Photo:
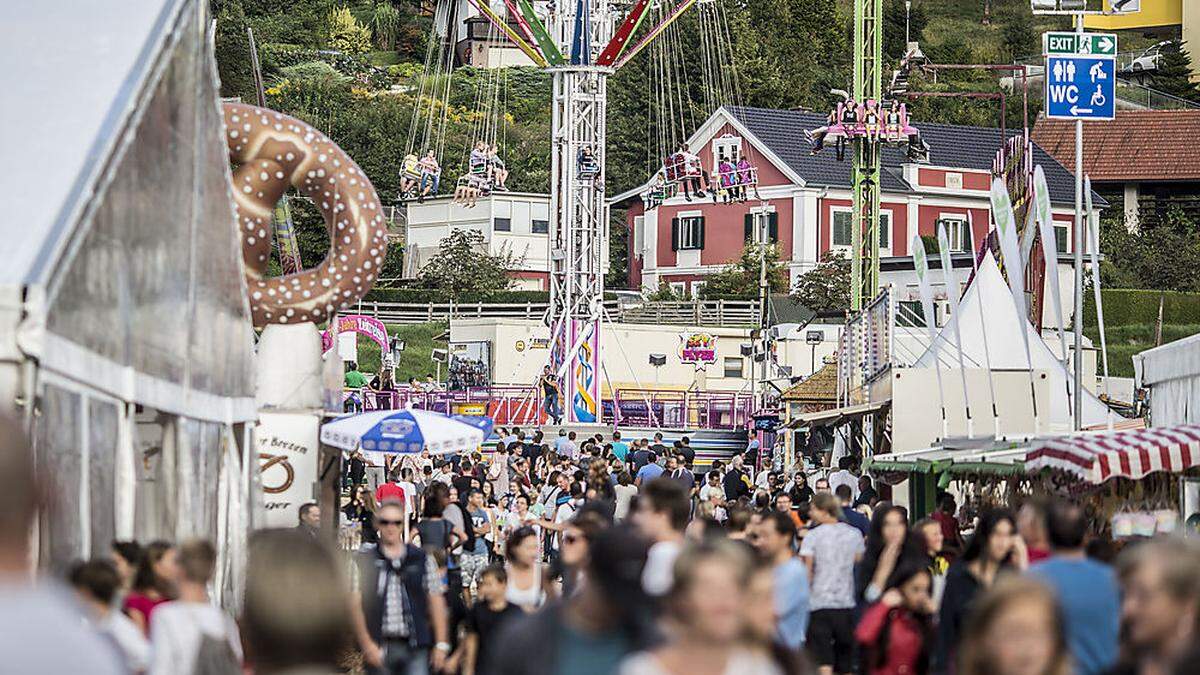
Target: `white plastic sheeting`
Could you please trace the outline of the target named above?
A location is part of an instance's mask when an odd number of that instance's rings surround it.
[[[959,324],[964,359],[972,363],[969,367],[984,368],[989,362],[992,370],[1030,370],[1046,370],[1050,379],[1050,401],[1038,400],[1039,413],[1048,430],[1065,431],[1073,428],[1073,411],[1066,391],[1070,374],[1026,318],[1020,313],[992,255],[987,252],[973,281],[961,299],[958,316],[949,320]],[[956,348],[951,338],[953,327],[947,322],[931,346],[916,362],[913,368],[933,368],[935,363],[935,352],[941,368],[953,367],[957,362]],[[1087,427],[1107,423],[1108,408],[1090,392],[1084,389],[1082,426]],[[1023,328],[1029,340],[1030,356],[1027,360],[1021,332]],[[988,355],[984,350],[985,333],[988,347]],[[977,308],[982,302],[983,313]]]
[[[1173,426],[1183,424],[1200,424],[1200,335],[1195,335],[1142,352],[1133,357],[1136,387],[1150,387],[1149,408],[1149,420],[1152,427]]]
[[[219,597],[231,604],[238,594],[246,531],[262,521],[257,471],[245,430],[257,414],[254,398],[253,334],[246,300],[214,61],[207,35],[207,3],[200,0],[98,0],[81,4],[49,0],[14,4],[0,25],[0,51],[17,65],[0,75],[6,94],[0,105],[5,151],[21,168],[0,177],[0,193],[11,199],[12,218],[0,219],[0,239],[6,243],[5,265],[0,268],[0,398],[29,403],[37,474],[53,500],[37,522],[38,564],[55,568],[83,557],[107,554],[113,539],[168,540],[202,537],[214,540],[222,557]]]

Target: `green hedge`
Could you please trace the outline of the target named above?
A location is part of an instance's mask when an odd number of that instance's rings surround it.
[[[1200,323],[1200,293],[1190,293],[1141,289],[1107,289],[1102,291],[1106,327],[1142,324],[1155,324],[1158,318],[1159,302],[1162,297],[1164,324],[1189,324]],[[1097,325],[1094,295],[1090,292],[1085,295],[1084,327]]]
[[[428,289],[406,288],[377,288],[371,290],[364,299],[364,302],[431,303],[431,298],[439,297],[439,293]],[[495,291],[486,298],[461,298],[459,302],[470,303],[483,302],[500,304],[509,303],[549,303],[549,295],[548,291],[520,290]]]

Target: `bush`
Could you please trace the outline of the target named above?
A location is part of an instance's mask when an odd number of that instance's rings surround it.
[[[329,46],[338,51],[349,54],[363,54],[371,50],[371,38],[369,30],[357,21],[347,7],[339,7],[331,12],[329,18]]]
[[[1160,296],[1163,302],[1163,324],[1191,324],[1200,320],[1200,293],[1190,293],[1137,289],[1102,289],[1102,298],[1104,306],[1106,328],[1138,324],[1153,325],[1157,322]],[[1092,292],[1084,297],[1084,327],[1097,325],[1096,310]]]

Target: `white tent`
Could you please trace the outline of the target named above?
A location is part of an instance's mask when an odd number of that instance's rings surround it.
[[[1171,426],[1183,424],[1200,424],[1200,335],[1196,335],[1141,352],[1133,357],[1137,387],[1150,387],[1149,406],[1149,423],[1155,427]]]
[[[51,565],[106,552],[114,538],[173,539],[200,536],[215,540],[224,557],[218,585],[223,598],[231,597],[231,579],[252,518],[257,464],[247,444],[250,424],[255,418],[253,340],[231,194],[231,185],[206,2],[199,0],[46,1],[10,3],[0,27],[0,60],[13,65],[1,73],[0,128],[14,170],[0,173],[0,192],[9,202],[0,226],[6,261],[0,268],[0,412],[23,416],[35,441],[38,476],[60,501],[39,520],[39,564]]]
[[[1044,429],[1067,431],[1073,427],[1073,410],[1066,390],[1071,375],[1033,326],[1018,310],[1010,290],[989,250],[985,255],[977,274],[961,300],[958,315],[944,325],[934,342],[916,362],[913,368],[933,368],[935,347],[939,366],[944,370],[957,367],[957,351],[953,336],[952,322],[959,322],[964,361],[968,368],[985,368],[989,362],[993,371],[1028,371],[1031,363],[1033,369],[1046,371],[1050,380],[1051,401],[1037,401]],[[1108,408],[1086,388],[1083,393],[1083,427],[1106,424]],[[1023,328],[1029,341],[1030,356],[1027,360],[1021,332]]]

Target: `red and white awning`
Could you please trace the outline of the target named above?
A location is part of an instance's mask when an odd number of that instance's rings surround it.
[[[1028,472],[1035,473],[1045,468],[1053,468],[1075,474],[1087,482],[1099,484],[1115,477],[1138,479],[1156,471],[1181,472],[1200,465],[1200,425],[1181,425],[1172,427],[1148,428],[1110,433],[1073,436],[1035,442],[1026,456],[1024,464]]]

